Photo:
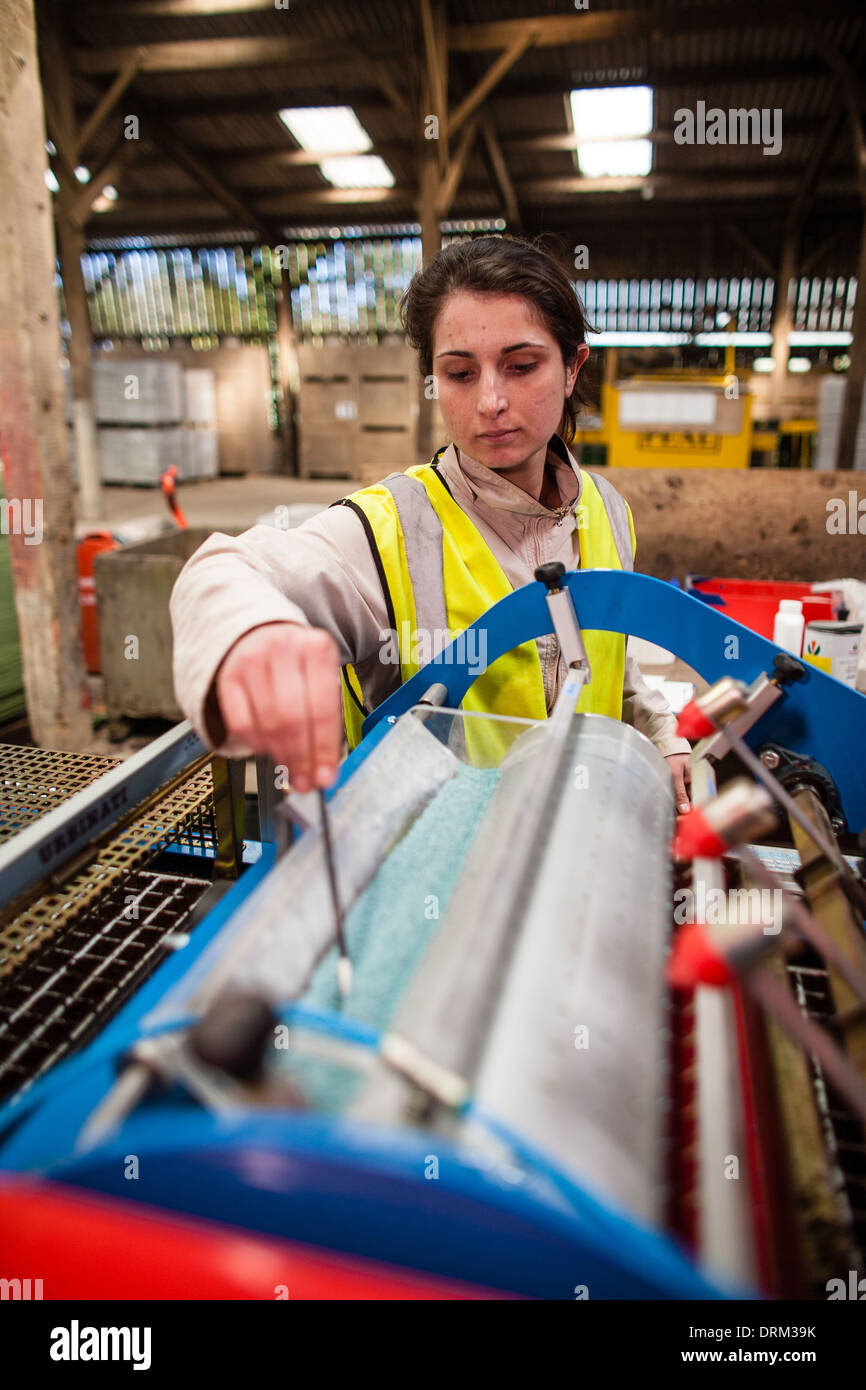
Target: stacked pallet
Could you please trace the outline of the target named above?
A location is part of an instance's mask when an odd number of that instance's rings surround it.
[[[373,481],[417,462],[416,445],[419,387],[414,353],[403,344],[385,344],[377,346],[302,347],[298,350],[301,381],[298,410],[301,476],[345,477]]]
[[[847,378],[842,375],[826,375],[821,378],[818,395],[818,426],[817,449],[815,466],[818,470],[829,471],[835,470]],[[855,449],[854,468],[858,471],[866,471],[866,393],[864,393],[859,422]]]
[[[213,372],[206,368],[187,368],[183,371],[185,391],[185,424],[182,462],[179,468],[179,480],[184,481],[219,476],[219,449],[216,422],[216,388]]]
[[[175,466],[182,481],[214,476],[218,473],[213,377],[207,370],[185,370],[180,363],[166,359],[105,357],[94,363],[94,408],[98,424],[102,479],[107,483],[156,486],[167,468]]]

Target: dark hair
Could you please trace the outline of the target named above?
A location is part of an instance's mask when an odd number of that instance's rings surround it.
[[[455,291],[466,290],[478,294],[520,295],[530,303],[559,345],[566,368],[573,365],[587,331],[594,331],[587,323],[583,308],[568,275],[555,257],[537,244],[513,237],[485,236],[452,243],[434,255],[428,266],[414,276],[402,300],[401,309],[408,344],[418,352],[421,374],[432,375],[433,327],[447,297]],[[571,396],[565,400],[559,432],[567,443],[573,438],[577,418],[585,401],[580,371]]]

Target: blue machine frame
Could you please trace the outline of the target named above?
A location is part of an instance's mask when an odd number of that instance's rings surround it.
[[[0,1168],[38,1174],[95,1191],[412,1268],[535,1297],[572,1298],[582,1285],[595,1297],[715,1298],[744,1293],[708,1281],[669,1238],[648,1230],[598,1200],[516,1135],[499,1135],[509,1146],[515,1164],[497,1173],[457,1147],[421,1130],[375,1131],[326,1114],[245,1112],[234,1120],[214,1116],[175,1092],[146,1103],[112,1137],[81,1153],[76,1148],[82,1125],[116,1079],[118,1062],[143,1035],[142,1021],[203,951],[273,863],[273,846],[264,845],[260,856],[192,934],[189,945],[164,963],[92,1044],[0,1110]],[[709,680],[732,674],[748,682],[771,668],[778,648],[691,596],[655,579],[614,571],[591,571],[566,577],[581,627],[642,636],[675,652]],[[809,679],[792,686],[753,731],[749,741],[773,739],[822,761],[837,781],[850,825],[866,825],[866,788],[858,775],[866,742],[866,699],[818,670],[809,670]],[[459,704],[474,677],[454,643],[366,719],[362,743],[341,767],[340,786],[434,680],[445,683],[450,706]],[[508,595],[473,626],[486,629],[488,664],[519,643],[552,631],[544,586],[534,582]],[[432,1152],[440,1162],[437,1182],[424,1178]],[[127,1179],[127,1158],[138,1157],[138,1178]],[[346,1019],[333,1015],[333,1031],[346,1028]]]
[[[602,630],[644,638],[676,654],[710,683],[729,675],[749,684],[763,672],[771,673],[780,648],[709,604],[671,584],[643,575],[620,571],[595,569],[570,572],[564,578],[582,631]],[[856,833],[866,828],[866,696],[804,662],[805,679],[786,687],[782,698],[758,722],[745,738],[751,746],[772,740],[822,763],[835,780],[850,830]],[[485,633],[487,666],[520,643],[553,632],[544,584],[533,581],[503,598],[467,630]],[[384,719],[398,716],[415,704],[434,680],[446,685],[449,705],[457,707],[477,675],[464,653],[478,649],[462,634],[367,717],[362,728],[365,738]]]

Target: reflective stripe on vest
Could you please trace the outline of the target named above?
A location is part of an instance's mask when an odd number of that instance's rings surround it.
[[[400,683],[404,683],[445,646],[513,588],[479,531],[451,496],[435,463],[412,467],[343,499],[362,514],[383,584],[400,662]],[[633,568],[634,534],[629,507],[607,480],[583,470],[578,529],[581,568]],[[462,702],[462,709],[541,720],[547,716],[543,679],[536,641],[532,638],[501,657],[472,684]],[[583,633],[592,673],[591,682],[583,691],[577,709],[621,718],[626,639],[619,634],[591,630]],[[344,713],[350,749],[358,744],[365,714],[362,689],[353,667],[345,667]]]

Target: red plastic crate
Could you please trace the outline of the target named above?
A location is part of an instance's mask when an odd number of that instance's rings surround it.
[[[803,605],[804,622],[833,620],[834,614],[832,593],[813,593],[811,584],[803,582],[757,581],[698,576],[690,576],[686,587],[706,595],[716,595],[724,601],[718,605],[718,610],[772,641],[774,620],[781,599],[800,599]]]

